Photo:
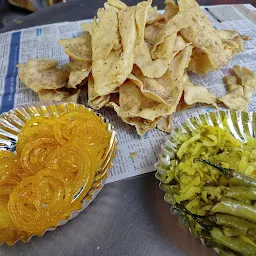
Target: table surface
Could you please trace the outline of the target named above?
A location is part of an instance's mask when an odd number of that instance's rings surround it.
[[[22,16],[18,18],[19,21],[17,25],[14,21],[7,24],[4,28],[0,29],[0,33],[39,25],[43,25],[52,23],[68,21],[73,21],[92,18],[96,15],[98,8],[103,7],[103,4],[108,0],[69,0],[65,3],[62,3],[39,11],[26,16]],[[231,4],[250,3],[256,6],[256,0],[198,0],[198,3],[201,5]],[[164,9],[164,0],[153,0],[153,5],[157,5],[159,9]],[[137,3],[142,0],[122,0],[128,5],[133,5]]]
[[[89,256],[94,255],[105,256],[156,256],[186,256],[213,256],[217,254],[211,249],[206,249],[199,240],[191,237],[187,229],[179,224],[177,218],[169,213],[169,205],[163,201],[164,193],[158,188],[158,182],[155,178],[153,173],[117,182],[106,185],[98,196],[85,211],[79,214],[76,218],[65,225],[52,232],[48,232],[41,238],[35,237],[27,244],[18,243],[11,247],[4,245],[0,247],[0,255],[14,256],[19,255],[34,256],[41,255],[58,256],[64,255]],[[24,17],[22,24],[10,24],[0,31],[2,32],[57,22],[79,20],[93,17],[99,7],[103,6],[103,0],[86,1],[84,0],[75,0],[70,2],[57,5]],[[246,3],[244,1],[214,1],[199,1],[201,5],[227,3],[231,4],[236,3]],[[163,0],[153,1],[161,10],[163,7]],[[126,4],[133,4],[139,1],[127,0]],[[256,3],[256,0],[246,2]]]

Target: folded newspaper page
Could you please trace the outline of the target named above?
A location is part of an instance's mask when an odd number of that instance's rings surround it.
[[[34,103],[39,101],[37,94],[20,84],[17,72],[16,64],[25,62],[30,59],[45,58],[53,58],[58,60],[61,65],[69,61],[68,57],[58,43],[58,39],[76,37],[81,31],[80,24],[91,20],[83,20],[83,21],[59,23],[0,34],[0,112],[3,113],[13,108],[28,104]],[[226,91],[222,80],[223,76],[227,74],[232,66],[237,65],[245,66],[256,72],[256,9],[251,5],[224,5],[220,6],[214,6],[202,7],[207,17],[217,29],[232,29],[237,30],[240,34],[249,36],[253,39],[245,42],[245,51],[236,55],[228,65],[221,70],[217,71],[201,76],[194,74],[189,74],[192,82],[198,85],[203,85],[219,96],[224,95]],[[156,129],[149,131],[145,136],[141,137],[137,135],[134,128],[122,122],[112,110],[107,108],[100,111],[115,127],[118,134],[118,150],[114,165],[108,179],[108,183],[154,171],[154,164],[157,160],[161,144],[164,142],[166,134]],[[190,117],[209,111],[213,111],[216,109],[197,106],[192,109],[174,114],[174,127],[185,121]],[[256,111],[256,91],[251,100],[249,111]],[[86,100],[81,98],[80,102],[86,105]]]

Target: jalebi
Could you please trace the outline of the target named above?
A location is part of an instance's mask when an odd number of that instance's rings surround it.
[[[61,219],[66,203],[69,203],[70,199],[70,195],[66,193],[64,180],[60,177],[59,177],[49,170],[40,171],[36,176],[31,176],[25,179],[16,186],[10,195],[10,199],[8,203],[8,209],[12,220],[16,227],[20,230],[36,234],[50,227],[55,227]]]
[[[14,187],[21,181],[24,176],[23,170],[17,157],[13,152],[7,151],[0,151],[0,197],[9,195],[13,188]]]
[[[64,145],[69,142],[73,144],[76,147],[80,149],[91,157],[95,160],[92,164],[92,168],[98,171],[104,159],[104,155],[107,147],[109,144],[110,135],[106,132],[107,126],[100,118],[95,119],[94,113],[90,111],[89,115],[84,112],[77,112],[75,115],[70,113],[64,114],[58,121],[54,123],[54,131],[55,137],[60,144]]]
[[[87,194],[94,180],[95,174],[95,170],[91,168],[94,160],[95,162],[95,158],[91,158],[91,157],[87,152],[82,150],[75,147],[71,144],[67,144],[57,149],[53,155],[48,163],[48,167],[52,169],[55,172],[59,172],[62,177],[66,180],[69,187],[73,195],[77,195],[78,192],[81,192],[78,194]]]
[[[28,174],[32,175],[36,174],[40,170],[44,169],[47,162],[56,149],[58,147],[57,142],[54,138],[48,138],[43,137],[32,140],[31,142],[27,142],[24,146],[22,150],[20,159],[23,170]]]
[[[18,137],[19,137],[16,147],[17,154],[20,155],[25,144],[37,138],[41,138],[42,136],[50,138],[54,138],[53,129],[53,123],[56,122],[56,118],[50,118],[50,117],[46,119],[45,117],[35,117],[31,119],[30,119],[22,129]]]
[[[17,154],[7,151],[0,151],[0,243],[5,242],[11,244],[20,239],[26,242],[32,234],[42,235],[49,228],[55,228],[61,220],[67,219],[74,210],[78,210],[82,208],[82,200],[85,198],[92,186],[96,176],[106,161],[106,157],[109,152],[111,134],[108,130],[107,124],[93,112],[86,109],[64,113],[59,116],[49,117],[35,117],[28,121],[22,129],[18,137],[18,142],[16,146]]]
[[[0,200],[0,244],[4,242],[5,242],[10,245],[12,244],[21,237],[21,233],[14,225],[9,215],[8,208],[8,202],[7,198],[1,197]]]

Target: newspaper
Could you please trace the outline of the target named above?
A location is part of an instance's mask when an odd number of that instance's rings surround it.
[[[0,113],[5,112],[13,108],[40,101],[37,94],[21,85],[18,78],[16,65],[27,61],[32,58],[53,58],[58,60],[60,65],[69,62],[68,57],[58,43],[58,39],[75,37],[81,33],[80,24],[91,20],[83,20],[83,21],[59,23],[0,34]],[[256,72],[256,9],[251,5],[223,5],[221,6],[212,6],[202,7],[204,12],[216,29],[235,29],[241,34],[250,36],[253,40],[245,41],[245,51],[237,55],[221,70],[202,76],[194,74],[189,74],[192,81],[196,84],[205,86],[219,96],[225,94],[225,88],[222,80],[223,76],[227,74],[232,66],[236,64],[248,67]],[[118,152],[110,175],[107,182],[112,182],[150,172],[154,171],[154,164],[157,160],[161,144],[164,142],[166,134],[155,129],[148,132],[145,136],[141,137],[137,135],[134,128],[122,122],[111,109],[103,109],[100,113],[110,120],[115,127],[118,135]],[[188,118],[207,111],[214,111],[210,108],[197,106],[195,108],[175,114],[174,119],[174,127],[183,122]],[[252,111],[256,111],[256,93],[254,93],[249,108]],[[86,104],[85,99],[82,103]]]

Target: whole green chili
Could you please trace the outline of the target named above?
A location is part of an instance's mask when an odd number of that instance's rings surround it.
[[[212,215],[206,216],[202,216],[194,214],[193,215],[194,217],[202,219],[206,219],[212,223],[217,225],[219,226],[223,226],[231,228],[235,230],[235,231],[239,231],[239,234],[242,235],[248,236],[250,239],[256,232],[256,224],[248,221],[242,218],[235,216],[227,214],[219,213],[217,213]],[[191,215],[192,213],[188,212],[190,213],[186,212]],[[185,212],[188,210],[184,210]]]
[[[225,196],[228,197],[239,200],[256,200],[256,188],[252,187],[236,186],[231,186],[226,188]]]
[[[251,244],[245,242],[245,241],[238,237],[229,237],[224,235],[221,230],[217,228],[213,228],[210,233],[211,233],[212,239],[218,243],[223,245],[232,250],[242,254],[242,255],[249,256],[255,256],[256,254],[256,246],[254,246]]]
[[[256,224],[250,222],[242,218],[235,216],[227,214],[218,213],[207,217],[211,222],[213,222],[218,225],[223,226],[229,227],[231,228],[238,229],[242,232],[241,233],[246,235],[248,230],[251,229],[256,229]]]
[[[194,162],[199,161],[209,165],[215,168],[221,172],[227,179],[231,179],[231,184],[240,185],[250,187],[256,187],[256,179],[249,177],[243,174],[237,172],[233,169],[225,168],[219,165],[217,165],[206,160],[198,158],[196,158],[195,157]]]
[[[220,245],[220,247],[225,247],[230,249],[235,252],[237,252],[245,256],[255,256],[256,254],[256,246],[246,242],[238,236],[239,237],[229,237],[223,234],[223,233],[219,228],[208,225],[205,224],[198,220],[198,217],[207,217],[205,216],[200,216],[193,214],[185,208],[183,207],[182,206],[181,210],[186,213],[193,217],[193,219],[197,221],[210,235],[212,239],[215,243]]]
[[[243,218],[245,219],[253,222],[256,223],[256,209],[255,207],[245,203],[232,199],[224,197],[223,197],[220,202],[213,206],[213,207],[211,210],[211,212],[216,213],[223,213],[232,215]]]
[[[219,256],[236,256],[233,252],[221,249],[219,251]]]

